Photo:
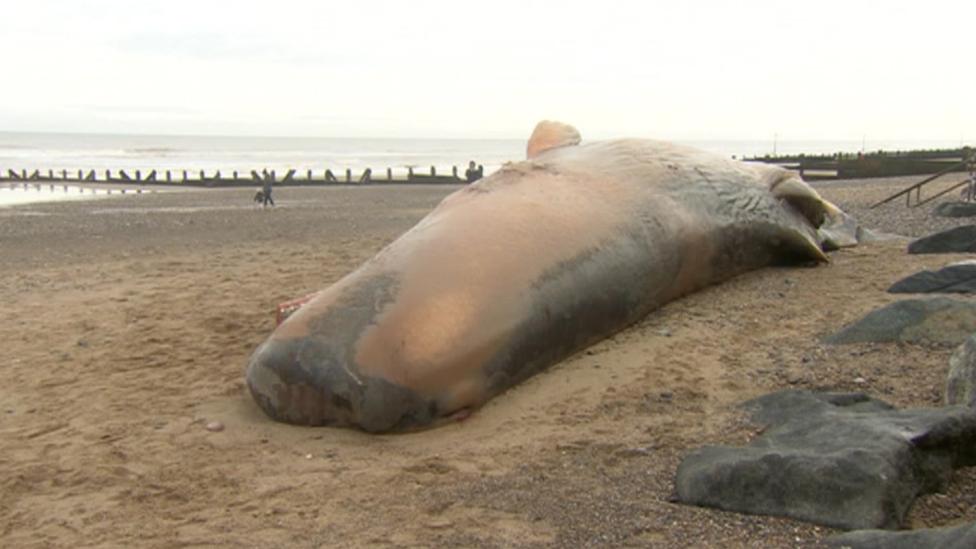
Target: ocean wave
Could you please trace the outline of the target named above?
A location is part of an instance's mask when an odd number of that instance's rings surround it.
[[[309,169],[319,172],[327,168],[338,174],[350,169],[357,172],[370,167],[376,174],[391,169],[396,173],[403,173],[409,166],[426,172],[433,164],[439,173],[450,173],[453,165],[462,171],[471,159],[488,167],[524,157],[523,141],[478,141],[387,139],[340,139],[242,138],[93,135],[55,135],[25,134],[23,143],[0,134],[0,140],[18,148],[0,148],[0,172],[38,169],[59,171],[96,170],[100,174],[106,170],[141,170],[144,175],[151,170],[180,172],[205,170],[209,173],[219,169],[225,174],[235,170],[246,173],[253,169],[273,169],[283,174],[292,168],[302,173]]]
[[[159,155],[164,156],[175,153],[182,152],[182,149],[167,147],[140,147],[136,148],[123,149],[123,153],[145,155]]]

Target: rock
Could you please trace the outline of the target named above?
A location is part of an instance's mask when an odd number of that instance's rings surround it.
[[[949,370],[947,378],[945,399],[948,405],[962,405],[976,408],[976,334],[969,336],[955,351],[949,359]]]
[[[976,216],[976,203],[970,202],[942,202],[933,211],[934,215],[953,218]]]
[[[976,225],[965,225],[921,238],[910,243],[908,247],[908,253],[912,254],[935,253],[959,253],[976,251]]]
[[[898,281],[887,290],[890,293],[976,293],[976,261],[971,260],[955,263],[936,271],[925,270]]]
[[[927,529],[899,532],[889,532],[881,530],[864,530],[852,532],[829,538],[828,545],[835,547],[842,547],[854,549],[970,549],[976,546],[976,522],[952,527]]]
[[[899,528],[916,497],[940,489],[955,468],[976,464],[976,410],[960,406],[931,409],[896,410],[888,404],[859,393],[816,393],[788,389],[749,401],[745,406],[753,412],[753,420],[768,427],[748,447],[703,447],[686,456],[678,467],[675,485],[679,502],[739,512],[789,517],[832,527],[848,529],[879,528]]]
[[[976,304],[944,297],[927,298],[903,300],[885,306],[866,315],[866,316],[825,339],[825,343],[838,344],[877,342],[931,343],[957,345],[964,341],[971,333],[976,332]]]
[[[211,421],[206,424],[206,430],[213,432],[218,432],[223,431],[225,427],[221,422],[217,421]]]

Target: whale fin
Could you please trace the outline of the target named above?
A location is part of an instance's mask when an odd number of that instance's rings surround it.
[[[822,197],[804,181],[795,175],[788,172],[778,174],[770,183],[770,189],[774,196],[788,203],[803,215],[816,231],[820,246],[824,250],[831,251],[856,245],[859,241],[862,230],[856,220]]]
[[[577,129],[572,126],[560,122],[544,120],[537,124],[527,144],[527,158],[531,159],[548,150],[561,147],[578,145],[581,141],[581,136]]]
[[[814,229],[819,228],[832,212],[831,207],[818,193],[805,182],[794,174],[785,170],[777,171],[769,185],[771,193],[776,197],[788,203],[798,210],[809,222]]]

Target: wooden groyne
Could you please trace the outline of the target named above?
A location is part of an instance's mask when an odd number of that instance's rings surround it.
[[[932,174],[943,172],[968,171],[964,161],[972,155],[973,150],[969,146],[957,149],[949,149],[906,151],[879,151],[868,153],[837,153],[830,155],[788,155],[753,157],[744,160],[776,164],[798,172],[807,180],[827,179],[852,179]]]
[[[406,174],[395,174],[391,167],[377,174],[370,168],[358,171],[347,169],[337,174],[330,170],[305,170],[289,169],[280,175],[274,170],[229,171],[213,170],[151,170],[144,171],[139,169],[72,170],[8,169],[0,170],[0,182],[10,182],[51,183],[55,182],[74,183],[143,184],[210,187],[236,187],[260,185],[268,181],[276,185],[365,185],[388,184],[466,184],[466,178],[460,177],[457,166],[453,166],[449,174],[440,174],[434,165],[428,171],[416,171],[411,166]]]

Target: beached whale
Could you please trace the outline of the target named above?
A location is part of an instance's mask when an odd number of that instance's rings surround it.
[[[747,164],[665,142],[629,139],[582,144],[577,130],[559,123],[542,122],[528,143],[528,161],[508,164],[495,173],[445,198],[429,215],[363,265],[323,291],[283,322],[252,355],[247,368],[247,384],[257,404],[274,419],[295,424],[353,426],[372,432],[405,430],[428,426],[442,418],[465,413],[517,383],[633,323],[661,305],[703,287],[769,264],[827,262],[823,248],[856,243],[856,226],[793,173],[774,166]]]

